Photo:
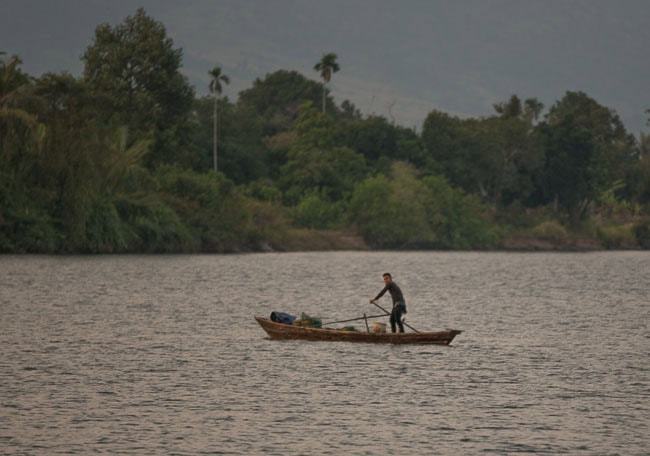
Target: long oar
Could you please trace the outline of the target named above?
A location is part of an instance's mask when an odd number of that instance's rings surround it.
[[[323,326],[335,324],[344,323],[353,321],[357,321],[372,318],[386,317],[386,313],[381,315],[377,315],[361,317],[350,319],[344,320],[325,323],[322,323]]]
[[[384,311],[386,315],[390,315],[390,313],[385,309],[375,302],[373,302],[373,304],[383,311]],[[408,324],[404,321],[403,320],[403,324],[415,332],[417,333],[420,332]]]

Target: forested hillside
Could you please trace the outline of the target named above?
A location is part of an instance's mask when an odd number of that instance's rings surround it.
[[[209,96],[199,98],[182,73],[182,51],[174,47],[163,26],[141,9],[118,25],[100,24],[82,57],[84,72],[79,78],[66,73],[35,76],[22,72],[20,56],[0,55],[0,253],[224,252],[346,247],[350,245],[388,249],[485,249],[508,248],[650,248],[650,136],[629,134],[616,113],[582,92],[569,92],[548,108],[533,97],[515,95],[494,106],[494,115],[482,118],[460,118],[432,109],[419,131],[399,126],[382,117],[365,116],[349,101],[336,102],[327,85],[341,70],[333,53],[314,57],[314,74],[304,75],[289,69],[261,76],[233,102],[222,94],[230,81],[219,67],[205,69],[211,80]],[[350,244],[335,241],[357,237],[363,241]]]

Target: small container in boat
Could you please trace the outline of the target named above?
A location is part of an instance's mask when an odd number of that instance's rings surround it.
[[[381,334],[386,333],[386,323],[374,322],[372,325],[372,332],[375,333]]]

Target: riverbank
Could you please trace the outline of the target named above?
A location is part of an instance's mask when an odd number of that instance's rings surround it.
[[[536,236],[518,233],[502,239],[493,250],[512,251],[590,251],[613,250],[645,250],[636,239],[625,237],[618,239],[605,239],[587,236],[583,234],[571,234],[566,232],[561,236],[550,236],[546,235]],[[303,230],[291,230],[271,244],[266,244],[262,250],[267,251],[293,252],[298,251],[331,251],[344,250],[367,251],[372,249],[360,235],[349,231]]]
[[[341,230],[325,230],[285,228],[273,232],[268,240],[256,243],[240,244],[232,242],[228,245],[213,247],[205,244],[202,248],[185,249],[178,246],[168,249],[151,248],[144,245],[138,246],[134,249],[115,250],[109,245],[91,251],[85,250],[66,249],[62,251],[45,249],[36,249],[1,252],[14,254],[29,253],[70,254],[81,253],[86,254],[137,253],[234,253],[344,251],[401,250],[453,250],[424,245],[412,245],[381,248],[371,245],[360,235],[351,229]],[[650,250],[650,223],[646,222],[630,224],[590,227],[572,231],[557,223],[547,221],[530,228],[514,230],[501,234],[499,241],[486,247],[464,250],[533,252],[538,251],[567,251]]]
[[[362,251],[371,250],[371,248],[360,235],[350,231],[311,230],[309,229],[292,229],[283,234],[272,242],[262,246],[262,250],[267,251],[282,251],[286,252],[305,251],[355,250],[356,251]]]

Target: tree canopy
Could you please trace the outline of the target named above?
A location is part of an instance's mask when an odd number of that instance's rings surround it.
[[[112,27],[108,24],[101,24],[96,28],[94,40],[82,56],[84,80],[97,96],[101,96],[107,105],[105,110],[111,121],[128,126],[133,139],[153,138],[156,144],[148,158],[149,164],[175,162],[175,158],[171,156],[177,146],[183,145],[181,136],[192,105],[194,91],[180,71],[182,59],[182,50],[173,48],[173,41],[168,37],[164,26],[147,15],[143,8],[139,8],[133,16],[128,16],[122,23]]]
[[[537,98],[513,96],[495,105],[492,116],[462,118],[434,109],[427,115],[420,134],[379,116],[364,116],[348,99],[339,104],[326,86],[339,67],[335,53],[326,53],[316,65],[322,84],[293,70],[279,70],[257,79],[233,99],[220,96],[229,79],[218,65],[206,71],[210,76],[210,95],[198,99],[181,70],[182,50],[175,48],[163,25],[140,9],[117,25],[101,24],[83,56],[83,76],[49,73],[35,77],[22,71],[20,57],[0,54],[0,252],[228,252],[284,248],[292,237],[304,235],[304,230],[338,230],[362,237],[373,248],[485,249],[501,247],[508,238],[579,230],[611,247],[650,246],[650,141],[645,133],[636,138],[627,132],[617,113],[582,92],[568,92],[546,111]]]

